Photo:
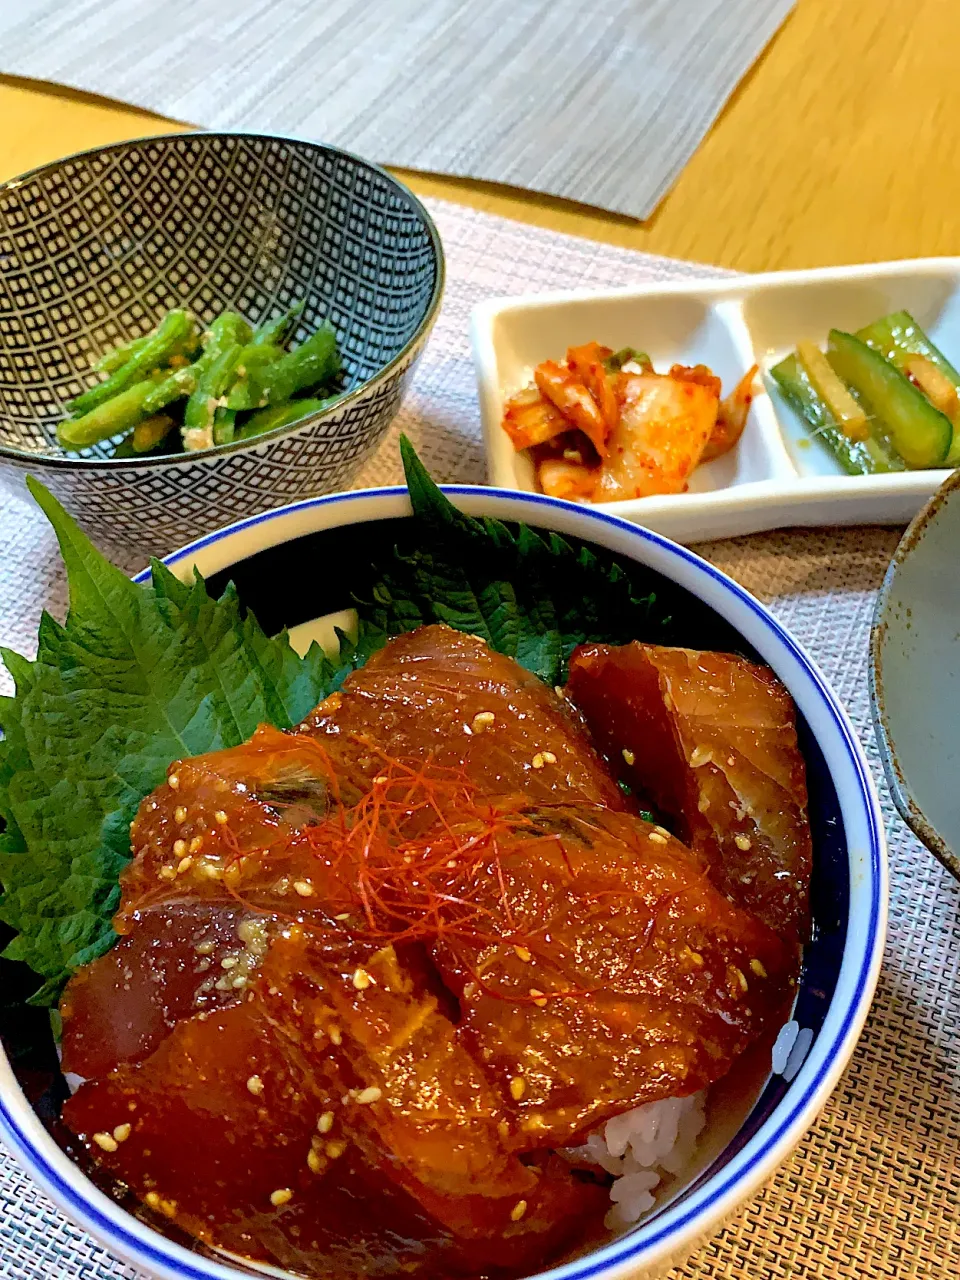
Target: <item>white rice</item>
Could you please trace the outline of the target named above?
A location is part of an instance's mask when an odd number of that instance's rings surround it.
[[[646,1104],[611,1119],[588,1136],[586,1143],[579,1147],[566,1149],[565,1154],[573,1161],[594,1163],[615,1177],[609,1195],[614,1205],[604,1218],[607,1229],[619,1232],[634,1224],[655,1205],[654,1191],[665,1176],[674,1177],[684,1169],[694,1154],[698,1138],[706,1123],[705,1108],[706,1090],[683,1098],[670,1098]]]

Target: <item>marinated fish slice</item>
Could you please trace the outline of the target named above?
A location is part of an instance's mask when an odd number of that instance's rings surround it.
[[[617,809],[625,806],[624,796],[587,740],[571,712],[550,688],[509,658],[494,652],[480,639],[435,624],[398,637],[347,679],[341,691],[325,701],[301,728],[316,737],[341,766],[365,767],[371,777],[381,772],[383,756],[433,761],[437,767],[456,769],[488,795],[523,793],[533,800],[574,796]]]
[[[103,1080],[84,1084],[65,1107],[64,1118],[99,1160],[160,1212],[206,1242],[255,1258],[298,1266],[308,1274],[369,1275],[395,1270],[398,1233],[410,1244],[406,1270],[416,1271],[426,1243],[451,1271],[474,1271],[480,1259],[492,1266],[559,1246],[590,1216],[600,1214],[603,1191],[557,1165],[545,1179],[499,1147],[494,1117],[483,1104],[490,1089],[436,1009],[436,1000],[416,998],[391,947],[363,961],[370,985],[356,984],[356,968],[332,962],[304,930],[293,927],[274,938],[261,977],[241,1003],[181,1022],[150,1059],[121,1066]],[[381,1096],[373,1097],[360,1075],[383,1080]],[[457,1255],[456,1239],[470,1239],[470,1257]]]
[[[322,1136],[316,1126],[335,1101],[290,1070],[256,1004],[245,1002],[180,1024],[154,1055],[141,1064],[124,1066],[101,1082],[85,1084],[64,1107],[64,1119],[102,1165],[131,1186],[150,1208],[205,1242],[260,1261],[296,1266],[309,1275],[355,1275],[389,1273],[396,1265],[397,1242],[420,1239],[441,1250],[450,1240],[406,1195],[365,1164],[355,1147],[333,1130]]]
[[[634,643],[626,646],[583,645],[572,657],[567,692],[584,714],[595,739],[614,761],[626,761],[626,776],[649,794],[656,805],[678,823],[681,836],[710,859],[718,887],[789,941],[802,942],[809,933],[809,886],[812,858],[804,762],[797,743],[795,710],[789,694],[769,669],[731,655]]]
[[[232,973],[248,974],[257,962],[266,923],[233,904],[185,902],[137,912],[132,929],[112,950],[78,972],[68,985],[59,1006],[63,1022],[62,1069],[88,1079],[102,1076],[121,1063],[140,1061],[152,1052],[180,1020],[239,999],[242,993]],[[234,959],[238,968],[223,969],[222,960]]]
[[[132,862],[121,875],[122,903],[114,925],[122,934],[131,927],[131,913],[159,903],[195,899],[231,902],[244,860],[284,844],[295,833],[317,824],[344,799],[355,801],[362,792],[348,771],[349,763],[336,771],[321,743],[303,735],[286,734],[262,725],[249,742],[237,747],[172,763],[166,781],[143,801],[131,829]]]
[[[424,984],[409,954],[402,963],[392,945],[375,952],[355,967],[319,963],[317,954],[294,936],[278,941],[272,957],[269,998],[264,1003],[274,1027],[291,1038],[290,1052],[304,1055],[304,1073],[325,1081],[336,1100],[331,1109],[335,1130],[351,1137],[369,1163],[402,1187],[457,1239],[481,1243],[488,1237],[497,1254],[505,1237],[516,1245],[531,1234],[544,1241],[565,1235],[571,1216],[580,1219],[600,1208],[596,1189],[557,1165],[549,1179],[522,1163],[504,1145],[505,1115],[489,1082]],[[304,1027],[316,1027],[313,1036],[304,1035]]]
[[[512,1115],[509,1143],[516,1148],[564,1146],[604,1119],[648,1101],[695,1092],[725,1074],[739,1053],[778,1018],[795,969],[795,955],[767,927],[733,904],[711,883],[706,863],[662,830],[632,816],[578,804],[528,810],[535,828],[499,842],[496,861],[474,867],[472,896],[498,912],[503,939],[457,937],[437,942],[432,950],[439,970],[462,1004],[461,1033],[499,1084],[501,1105]]]

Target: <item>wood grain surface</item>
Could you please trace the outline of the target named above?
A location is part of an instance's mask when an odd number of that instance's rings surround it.
[[[501,187],[420,174],[400,173],[418,193],[439,196],[530,223],[633,248],[750,271],[960,253],[960,81],[956,52],[960,44],[960,2],[945,0],[802,0],[757,65],[752,69],[656,214],[644,223]],[[38,82],[0,77],[0,181],[65,154],[121,139],[183,127],[144,112]],[[642,165],[642,139],[638,139],[637,164]]]

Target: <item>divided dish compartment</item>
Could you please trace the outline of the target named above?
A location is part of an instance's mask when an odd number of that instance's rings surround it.
[[[475,308],[470,322],[489,482],[503,488],[535,491],[533,467],[526,455],[516,453],[501,426],[504,400],[531,380],[534,365],[547,358],[561,359],[569,346],[595,339],[616,349],[627,345],[647,350],[659,372],[676,363],[708,365],[721,379],[725,396],[753,363],[761,369],[744,436],[732,452],[694,470],[687,493],[597,504],[601,508],[682,541],[731,536],[791,525],[906,523],[945,478],[944,469],[848,477],[824,447],[813,441],[770,377],[768,370],[806,338],[823,345],[831,328],[854,330],[894,310],[907,309],[952,362],[960,363],[960,259],[925,260],[642,286],[614,292],[550,294],[488,301]]]

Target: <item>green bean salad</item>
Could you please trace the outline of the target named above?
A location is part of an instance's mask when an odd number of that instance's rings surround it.
[[[202,333],[195,317],[185,310],[171,309],[151,333],[106,352],[94,366],[105,378],[66,405],[68,416],[57,425],[58,440],[65,450],[76,451],[122,436],[112,456],[123,457],[197,450],[248,439],[297,421],[327,407],[340,396],[342,364],[333,327],[326,320],[301,344],[287,350],[287,343],[303,312],[303,302],[255,329],[237,312],[224,311]]]

